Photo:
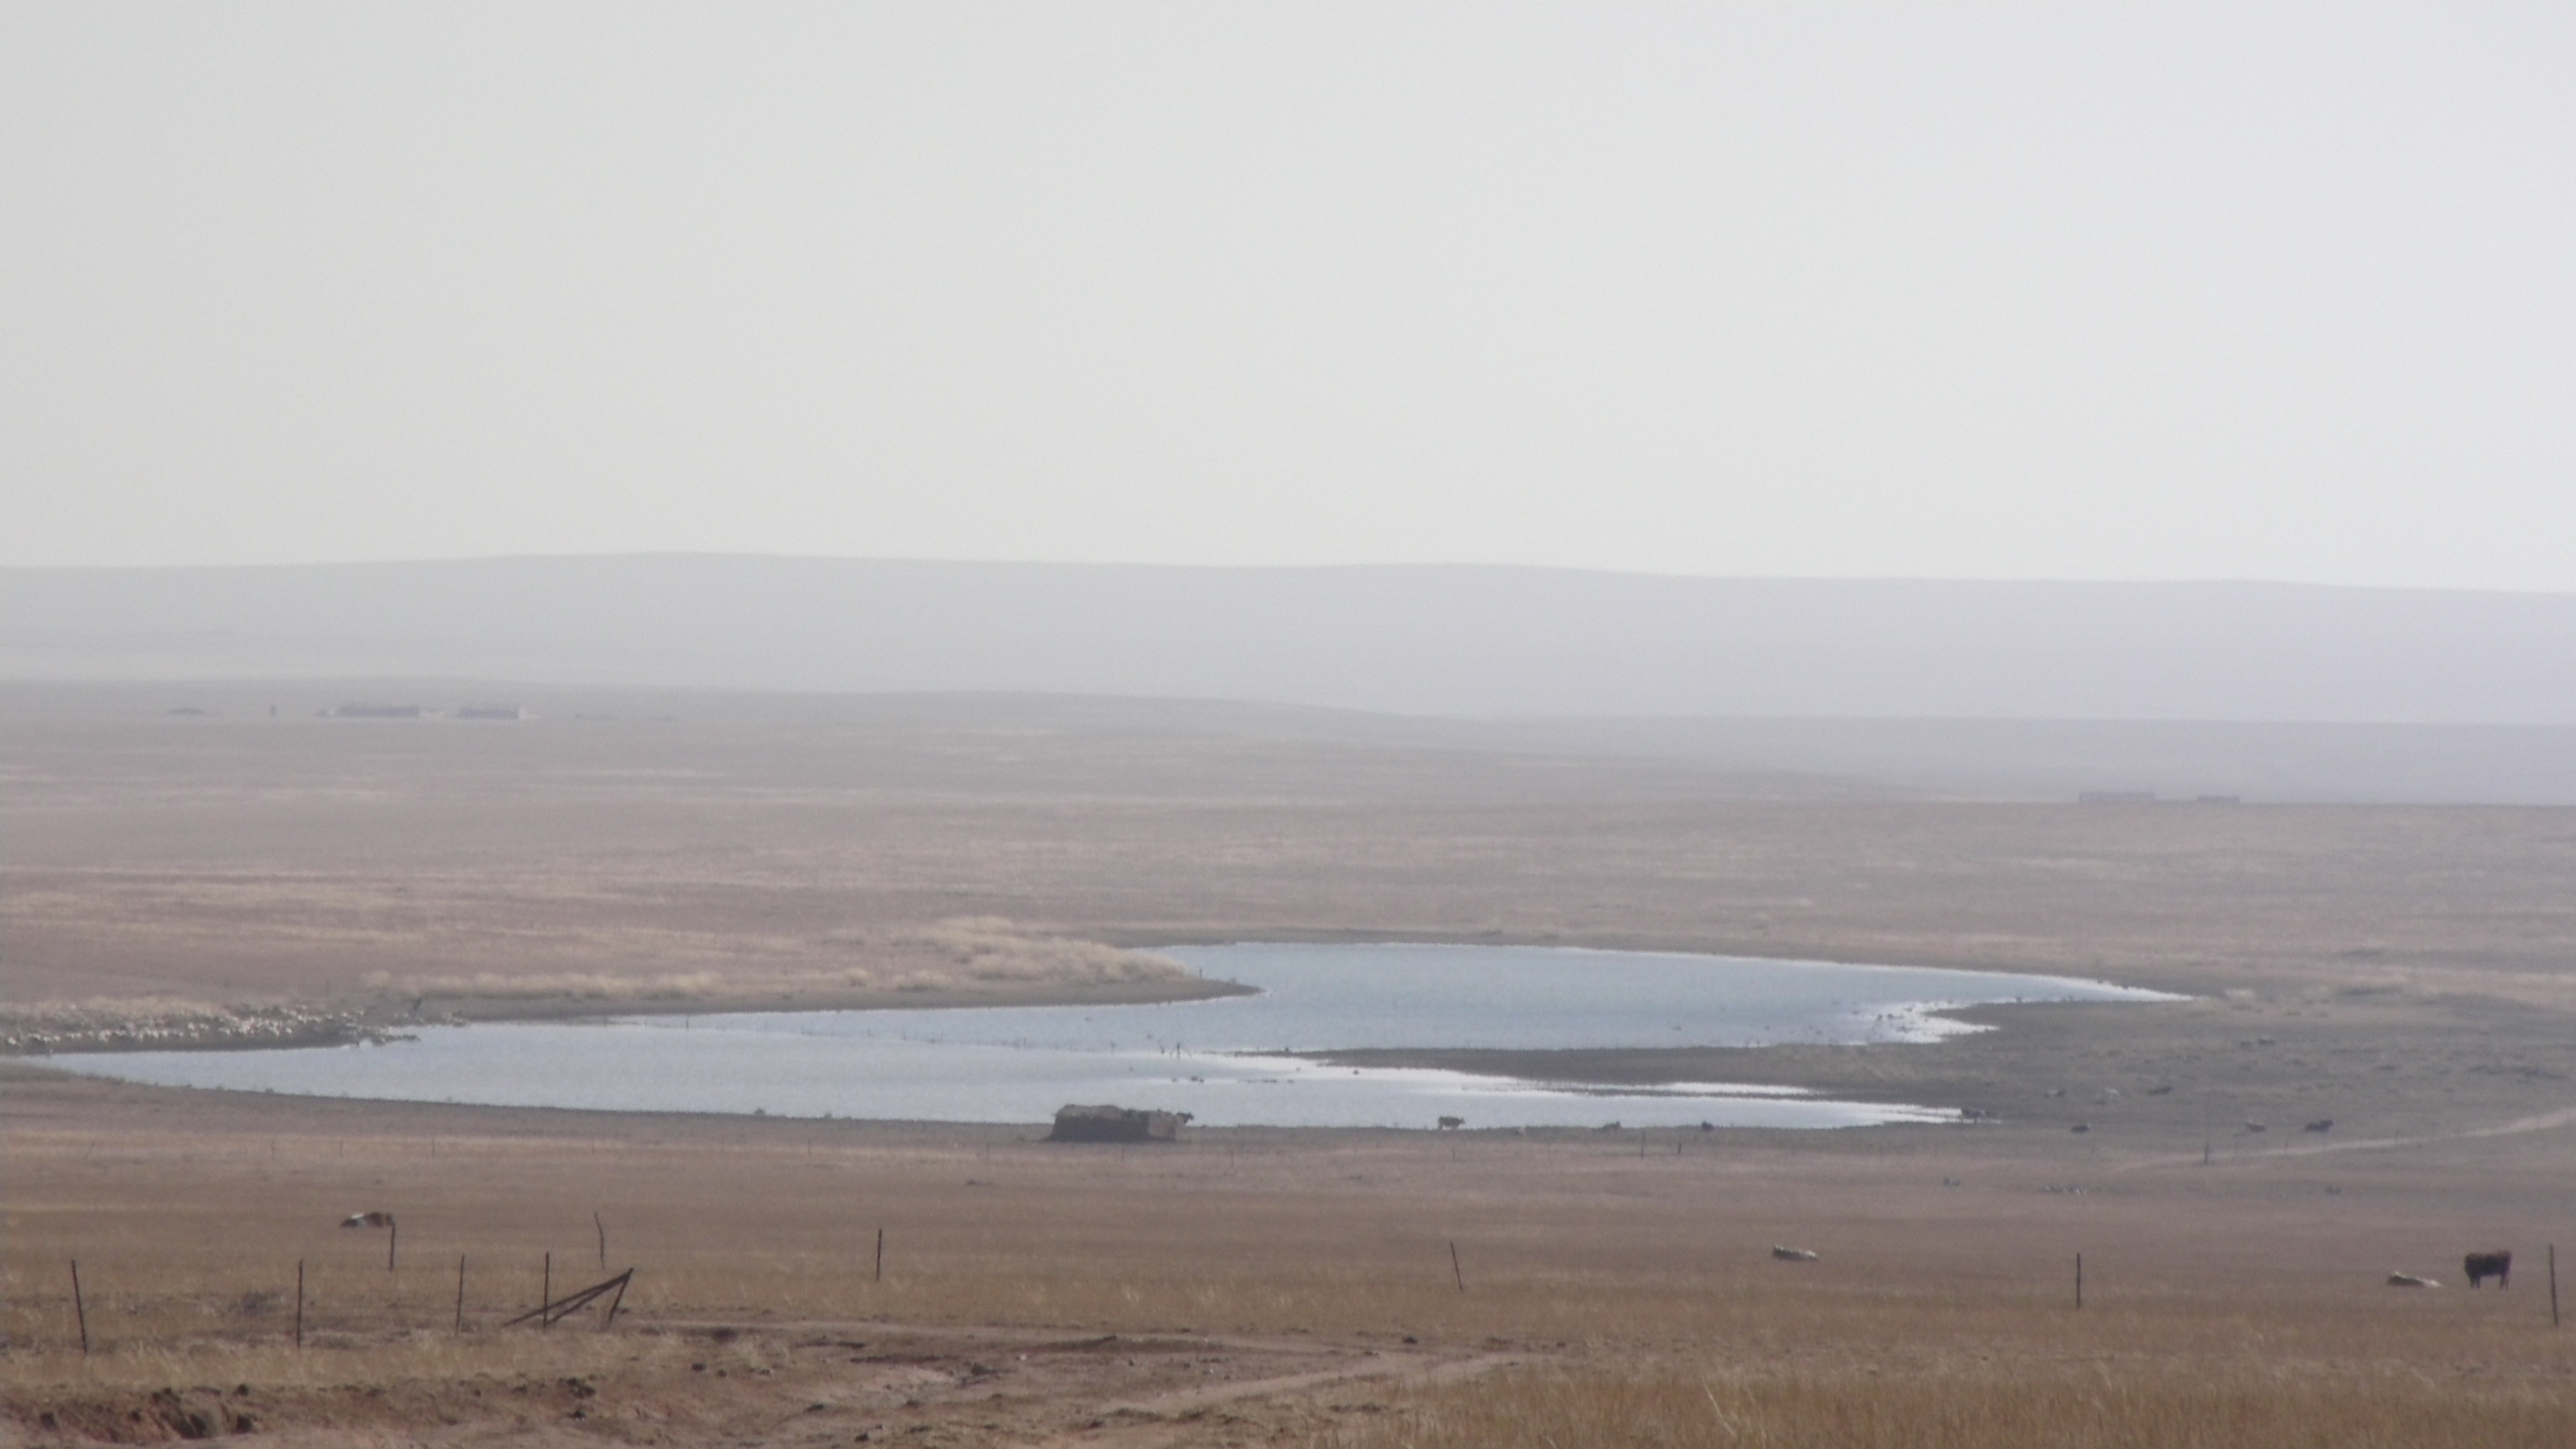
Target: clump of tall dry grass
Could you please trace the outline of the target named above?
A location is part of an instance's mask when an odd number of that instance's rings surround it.
[[[708,971],[632,975],[601,972],[561,972],[512,975],[498,972],[397,978],[385,972],[372,973],[365,981],[371,987],[424,999],[469,998],[488,1000],[572,1000],[611,1003],[706,999],[727,992],[778,984],[776,976],[745,979]],[[815,976],[816,980],[837,980],[838,976]]]
[[[640,1005],[746,996],[838,991],[938,991],[1004,984],[1057,983],[1087,985],[1175,980],[1189,976],[1188,968],[1168,957],[1028,930],[1003,918],[979,917],[945,920],[933,926],[884,934],[861,930],[833,932],[820,942],[827,954],[857,958],[814,967],[743,968],[630,974],[603,971],[497,972],[398,977],[379,971],[366,979],[373,989],[425,1000],[468,998],[487,1001],[570,1001]]]
[[[1741,1376],[1677,1371],[1524,1372],[1406,1396],[1387,1415],[1333,1435],[1333,1449],[1833,1449],[2170,1449],[2227,1446],[2269,1449],[2527,1449],[2576,1443],[2576,1392],[2565,1383],[2473,1383],[2409,1373],[2302,1378],[2256,1371],[2214,1376],[2162,1363],[2032,1375],[2026,1363],[2016,1375],[1900,1377],[1859,1374]]]
[[[152,1024],[192,1022],[232,1014],[232,1010],[206,1001],[162,995],[123,998],[95,997],[76,1000],[55,999],[20,1003],[0,1003],[0,1027],[60,1027],[85,1026],[106,1017]]]
[[[893,940],[899,946],[925,948],[937,952],[970,980],[992,982],[1060,979],[1090,982],[1132,982],[1176,978],[1191,974],[1180,962],[1158,954],[1116,948],[1097,942],[1032,933],[1008,920],[994,916],[947,919],[931,927],[899,933]]]

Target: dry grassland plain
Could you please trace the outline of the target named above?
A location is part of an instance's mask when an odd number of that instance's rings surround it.
[[[1915,1048],[1492,1055],[1452,1063],[1612,1082],[1725,1076],[1980,1108],[1992,1123],[1811,1133],[1204,1132],[1173,1148],[1050,1147],[1028,1128],[603,1115],[163,1091],[66,1076],[23,1056],[5,1070],[0,1434],[39,1444],[253,1432],[285,1442],[1554,1445],[2558,1445],[2576,1441],[2576,1333],[2551,1330],[2544,1248],[2576,1237],[2576,811],[2092,806],[1888,799],[1851,783],[1612,761],[1363,747],[1004,702],[774,719],[720,699],[510,724],[315,721],[313,692],[247,693],[5,690],[7,823],[0,996],[14,1013],[287,1003],[368,1017],[1054,998],[1169,989],[1115,947],[1240,938],[1510,940],[2071,971],[2192,994],[2167,1007],[1995,1009],[1996,1032]],[[548,1254],[557,1290],[637,1267],[619,1322],[502,1327],[537,1302]],[[2512,1287],[2467,1292],[2462,1252],[2514,1247]],[[334,1226],[371,1207],[398,1214],[395,1269],[383,1233]],[[78,1257],[91,1347],[82,1354],[68,1267]],[[292,1346],[296,1263],[306,1267],[305,1347]],[[2432,1291],[2384,1287],[2393,1270],[2442,1280]]]

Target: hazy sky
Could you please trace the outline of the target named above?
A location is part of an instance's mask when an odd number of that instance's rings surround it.
[[[1233,563],[1489,560],[1702,574],[2275,579],[2576,590],[2576,5],[2548,4],[1249,5],[7,4],[0,6],[0,563],[216,563],[676,549],[889,556]]]

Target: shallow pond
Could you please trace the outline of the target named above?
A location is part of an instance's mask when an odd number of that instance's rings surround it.
[[[139,1082],[368,1098],[643,1111],[691,1111],[938,1121],[1043,1122],[1069,1101],[1190,1111],[1202,1125],[1425,1126],[1452,1114],[1475,1126],[1829,1126],[1956,1119],[1947,1108],[1827,1101],[1787,1088],[1709,1082],[1613,1089],[1418,1070],[1349,1068],[1287,1054],[1370,1048],[1554,1048],[1748,1046],[1782,1042],[1903,1043],[1968,1029],[1931,1015],[1942,1008],[2007,1001],[2150,1001],[2160,994],[2063,977],[1669,954],[1494,946],[1240,944],[1167,949],[1204,976],[1255,986],[1258,994],[1161,1005],[774,1013],[420,1029],[417,1040],[340,1048],[63,1056],[57,1066]]]

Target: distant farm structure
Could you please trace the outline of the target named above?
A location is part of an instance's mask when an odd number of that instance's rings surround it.
[[[461,720],[518,721],[527,717],[525,710],[518,704],[466,704],[455,711],[454,718]]]
[[[1046,1142],[1177,1142],[1182,1127],[1192,1117],[1192,1113],[1120,1108],[1113,1105],[1067,1105],[1059,1109]]]

